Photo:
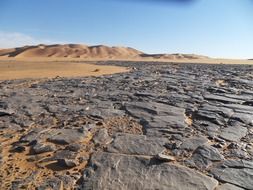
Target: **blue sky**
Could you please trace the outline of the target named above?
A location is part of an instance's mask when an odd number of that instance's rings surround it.
[[[190,0],[190,3],[186,0],[179,0],[181,3],[172,2],[168,0],[0,0],[0,48],[10,47],[43,43],[82,43],[90,45],[99,44],[122,46],[130,46],[148,53],[193,53],[206,55],[214,57],[239,58],[253,58],[253,0]]]

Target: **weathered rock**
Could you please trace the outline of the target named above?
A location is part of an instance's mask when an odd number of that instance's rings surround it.
[[[161,153],[158,154],[154,157],[159,160],[167,162],[174,161],[177,159],[173,156],[166,155]]]
[[[77,156],[77,153],[72,151],[66,150],[59,150],[55,152],[51,157],[47,157],[42,160],[41,162],[44,163],[48,162],[57,161],[60,159],[73,160],[75,160]]]
[[[219,125],[224,125],[226,122],[224,118],[217,113],[205,110],[199,110],[196,115],[196,117],[197,117],[201,119],[206,120],[210,122],[214,122],[212,123]]]
[[[223,184],[217,187],[216,190],[244,190],[244,189],[234,185],[227,183],[225,184]]]
[[[43,130],[41,129],[36,128],[34,129],[33,129],[26,134],[22,136],[21,137],[19,140],[21,142],[29,142],[27,143],[35,142],[40,140],[44,140],[40,138],[41,136],[41,134]]]
[[[150,63],[132,62],[113,62],[100,62],[96,64],[108,64],[136,68],[128,72],[106,76],[96,77],[63,78],[59,77],[53,79],[0,81],[0,142],[3,150],[0,154],[2,158],[2,164],[0,168],[0,189],[8,189],[12,187],[18,189],[79,189],[75,186],[83,185],[83,189],[199,189],[232,188],[252,189],[252,160],[253,152],[252,144],[253,140],[252,120],[253,110],[252,103],[253,97],[252,66],[187,64]],[[17,147],[30,148],[32,155],[25,151],[19,154],[10,150]],[[86,169],[84,181],[80,180],[81,172]],[[52,170],[49,177],[46,168]],[[34,170],[39,171],[37,175],[33,174]],[[169,161],[175,159],[176,165]],[[216,181],[212,176],[219,180],[219,186]],[[84,166],[88,161],[88,169]],[[106,128],[97,131],[102,126]],[[239,158],[243,161],[233,160]],[[166,151],[160,154],[165,148]],[[35,167],[26,167],[31,165]]]
[[[72,144],[68,145],[65,149],[70,151],[77,152],[82,148],[82,146],[78,144]]]
[[[76,166],[77,166],[77,165],[76,161],[67,159],[59,159],[58,158],[57,163],[60,167],[67,168],[72,168]]]
[[[9,116],[15,113],[13,112],[15,111],[2,109],[0,107],[0,117],[3,116]]]
[[[251,162],[246,161],[242,160],[235,161],[231,160],[233,161],[224,161],[224,163],[220,165],[216,168],[212,169],[211,172],[217,180],[224,182],[230,183],[243,188],[248,189],[253,189],[253,163]]]
[[[237,120],[244,123],[248,125],[253,125],[253,121],[252,114],[238,113],[236,113],[232,115],[231,119]]]
[[[206,137],[202,136],[196,136],[189,138],[185,139],[180,147],[182,149],[190,150],[194,150],[198,147],[202,145],[203,145],[208,142],[208,139]]]
[[[212,163],[216,161],[220,161],[224,159],[223,155],[221,155],[219,151],[215,148],[207,145],[201,145],[203,146],[199,146],[194,152],[189,161],[188,159],[188,164],[193,167],[195,167],[201,170],[204,170],[208,168],[212,165]]]
[[[234,98],[229,98],[222,96],[210,94],[208,95],[204,95],[204,98],[207,100],[216,101],[221,102],[226,104],[233,103],[239,104],[243,103],[243,100],[233,99]]]
[[[97,132],[93,138],[94,143],[98,145],[103,145],[104,143],[104,145],[109,143],[113,140],[112,139],[109,135],[107,131],[108,130],[104,128],[102,129],[101,129]]]
[[[215,148],[211,146],[205,145],[203,145],[199,147],[195,150],[194,154],[197,154],[209,160],[214,161],[220,161],[224,159],[224,158],[219,151]]]
[[[136,118],[141,119],[146,121],[144,125],[146,126],[144,127],[164,128],[169,127],[174,127],[176,128],[181,127],[183,128],[187,126],[184,120],[185,120],[185,115],[184,117],[185,110],[177,107],[159,103],[149,102],[136,102],[132,103],[126,103],[125,105],[125,109],[128,114]]]
[[[48,138],[48,141],[58,144],[64,145],[73,143],[77,142],[81,142],[85,140],[86,137],[87,139],[87,132],[77,129],[56,129],[58,130],[54,130],[50,133],[52,133],[51,137]]]
[[[55,147],[51,145],[44,144],[38,143],[36,143],[33,147],[32,145],[31,152],[33,154],[39,154],[47,152],[51,152],[55,150]]]
[[[195,171],[182,166],[171,164],[164,163],[160,164],[152,163],[152,160],[144,158],[132,156],[119,155],[107,153],[97,153],[92,156],[89,168],[84,171],[83,180],[80,189],[122,189],[120,190],[128,189],[170,189],[179,190],[186,189],[190,190],[201,189],[212,190],[219,184],[216,180]]]
[[[24,146],[14,145],[11,149],[11,150],[9,151],[14,152],[20,153],[25,151],[26,149]]]
[[[121,134],[120,134],[117,134],[114,140],[107,148],[107,152],[118,153],[134,155],[138,154],[139,155],[157,155],[157,154],[162,152],[166,148],[164,146],[167,141],[165,138],[156,138],[148,137],[144,135]]]
[[[219,136],[224,139],[228,141],[235,141],[235,142],[239,141],[242,137],[246,136],[247,132],[247,128],[246,127],[236,126],[230,126],[226,128],[224,128],[221,130],[221,134]]]

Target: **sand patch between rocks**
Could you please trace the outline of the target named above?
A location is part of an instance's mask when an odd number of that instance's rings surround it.
[[[58,76],[61,77],[71,77],[92,76],[96,76],[112,74],[117,73],[129,71],[125,67],[109,66],[105,66],[95,65],[83,63],[61,62],[20,62],[12,61],[10,62],[0,62],[0,80],[24,79],[29,78],[35,79],[36,78],[53,78]]]

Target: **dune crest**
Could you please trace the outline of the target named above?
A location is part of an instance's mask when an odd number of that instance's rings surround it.
[[[89,46],[81,44],[66,44],[62,45],[60,44],[48,45],[40,44],[35,46],[27,46],[16,48],[4,49],[0,49],[0,57],[26,58],[84,58],[91,59],[89,58],[110,59],[125,59],[123,58],[132,59],[147,58],[160,59],[177,60],[175,59],[185,60],[183,59],[190,60],[208,58],[208,57],[191,54],[147,54],[141,51],[128,47],[114,47],[116,46],[111,47],[103,45]]]

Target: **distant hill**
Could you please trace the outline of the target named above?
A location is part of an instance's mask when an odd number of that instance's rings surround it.
[[[162,59],[166,59],[170,60],[183,59],[189,60],[190,59],[196,59],[209,58],[205,56],[196,55],[192,54],[147,54],[138,50],[128,47],[112,47],[101,45],[94,46],[90,46],[78,44],[66,44],[62,45],[58,44],[52,45],[45,45],[41,44],[34,46],[27,46],[16,48],[4,49],[0,49],[0,56],[3,57],[27,58],[41,58],[39,57],[46,58],[85,58],[114,59],[126,59],[124,58],[131,59],[145,58]]]

